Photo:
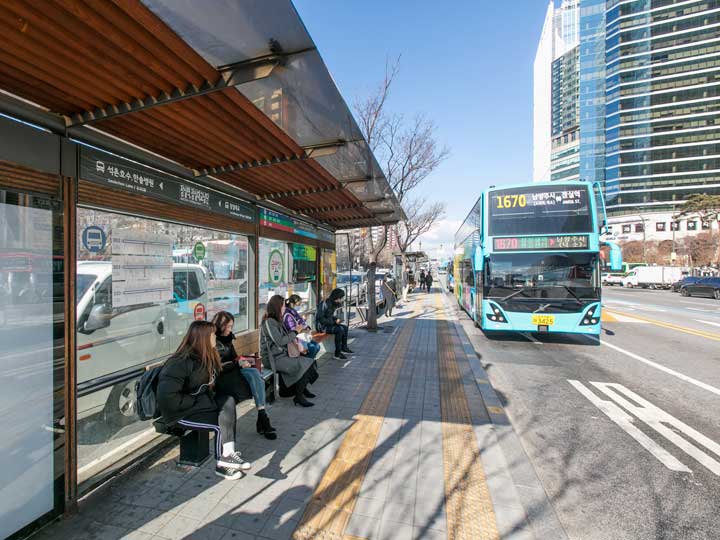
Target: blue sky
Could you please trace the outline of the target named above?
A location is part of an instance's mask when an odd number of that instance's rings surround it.
[[[532,161],[532,65],[547,5],[544,0],[474,0],[447,2],[432,0],[293,0],[295,5],[348,104],[372,91],[383,77],[386,58],[402,55],[400,72],[394,84],[388,109],[410,117],[421,112],[436,123],[438,140],[451,148],[451,156],[426,182],[419,193],[431,199],[447,203],[447,218],[422,240],[424,249],[434,249],[443,242],[448,253],[453,234],[472,206],[480,191],[490,185],[531,181]]]

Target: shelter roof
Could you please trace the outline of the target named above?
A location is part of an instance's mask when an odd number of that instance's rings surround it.
[[[39,3],[28,0],[6,0],[0,4],[0,25],[4,38],[0,44],[0,89],[42,108],[46,114],[62,118],[65,134],[86,142],[91,133],[104,133],[176,163],[199,181],[213,179],[236,187],[262,201],[271,201],[321,222],[344,228],[396,222],[403,212],[297,12],[288,0],[215,0],[200,3],[193,0],[62,0]]]

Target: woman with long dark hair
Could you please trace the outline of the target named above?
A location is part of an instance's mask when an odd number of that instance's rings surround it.
[[[288,344],[295,341],[298,332],[286,330],[282,323],[282,319],[285,306],[283,297],[275,294],[268,302],[261,329],[261,351],[269,363],[271,355],[284,387],[294,395],[293,401],[295,405],[306,407],[314,406],[305,398],[313,395],[308,392],[306,387],[318,378],[314,359],[304,356],[290,357],[288,353]]]
[[[241,475],[241,470],[249,470],[251,464],[242,460],[235,448],[236,400],[230,395],[215,393],[215,382],[221,367],[220,357],[216,349],[215,325],[206,321],[193,321],[176,352],[166,362],[159,376],[157,392],[158,403],[163,417],[169,426],[179,426],[185,429],[214,432],[215,439],[216,474],[228,479],[238,479]]]
[[[212,322],[215,326],[216,348],[220,356],[223,368],[218,378],[217,387],[219,392],[226,393],[235,397],[236,401],[242,400],[244,393],[248,387],[255,402],[258,413],[256,428],[258,433],[263,435],[268,439],[273,440],[277,438],[277,434],[271,423],[266,411],[266,401],[265,382],[260,372],[246,361],[239,359],[233,344],[235,337],[232,331],[234,326],[234,317],[230,312],[222,311],[215,315]]]

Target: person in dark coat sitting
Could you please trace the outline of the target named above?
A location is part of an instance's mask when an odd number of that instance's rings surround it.
[[[220,357],[215,347],[216,343],[215,326],[208,321],[193,321],[175,354],[168,359],[160,372],[157,390],[157,400],[163,418],[170,427],[179,426],[185,429],[214,432],[215,439],[216,474],[227,479],[236,479],[242,476],[241,471],[250,469],[251,464],[243,460],[235,449],[235,429],[237,417],[235,400],[231,395],[215,393],[215,382],[221,368]]]
[[[276,430],[271,424],[266,411],[266,401],[265,382],[259,371],[248,362],[239,359],[233,344],[235,337],[232,332],[234,324],[234,316],[228,312],[222,311],[216,314],[212,321],[216,329],[216,347],[221,358],[222,370],[218,378],[216,387],[218,392],[230,394],[238,401],[249,397],[248,392],[254,399],[258,413],[256,425],[256,431],[272,441],[277,438]]]
[[[311,358],[299,355],[291,357],[288,352],[288,344],[296,342],[297,332],[286,330],[282,322],[284,307],[284,298],[279,295],[274,295],[268,302],[261,328],[261,352],[269,364],[274,366],[280,376],[282,385],[280,391],[281,397],[284,392],[292,392],[294,404],[309,408],[315,404],[305,398],[316,396],[307,389],[307,384],[312,384],[318,377],[315,361]]]
[[[348,326],[344,325],[341,321],[335,314],[342,304],[346,293],[341,288],[337,288],[332,291],[327,299],[321,303],[318,309],[317,320],[318,330],[335,336],[335,344],[334,357],[340,359],[347,359],[344,353],[353,354],[353,351],[349,349],[347,344],[348,334]]]

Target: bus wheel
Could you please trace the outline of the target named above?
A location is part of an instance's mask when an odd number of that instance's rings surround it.
[[[713,295],[716,300],[720,300],[720,289],[715,289]]]

